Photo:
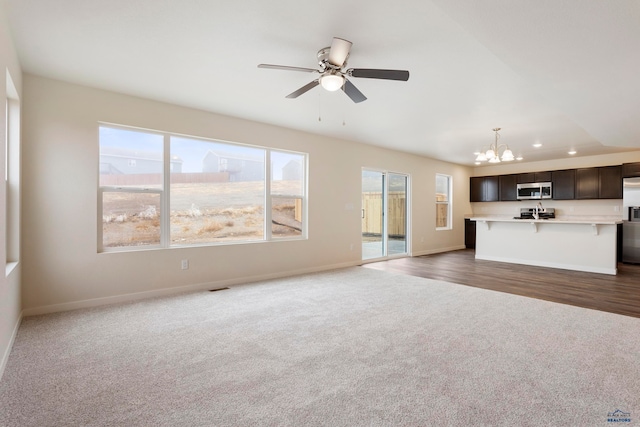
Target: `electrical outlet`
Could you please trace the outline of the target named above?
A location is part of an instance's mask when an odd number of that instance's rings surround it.
[[[614,207],[614,211],[617,212],[621,211],[620,210],[620,206],[616,205]]]
[[[181,269],[183,270],[187,270],[189,267],[189,260],[187,259],[183,259],[181,262]]]

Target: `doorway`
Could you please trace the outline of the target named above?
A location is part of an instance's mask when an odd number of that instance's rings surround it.
[[[404,174],[368,169],[362,169],[362,259],[367,260],[408,255],[408,192],[409,176]]]

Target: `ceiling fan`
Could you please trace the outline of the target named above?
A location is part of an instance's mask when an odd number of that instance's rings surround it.
[[[319,69],[267,64],[258,64],[259,68],[275,69],[316,73],[321,74],[318,78],[286,96],[286,98],[296,98],[319,85],[329,91],[335,91],[342,89],[356,104],[367,99],[346,77],[366,78],[405,81],[409,80],[409,71],[403,70],[371,69],[357,68],[345,69],[350,52],[352,42],[334,36],[331,46],[320,49],[317,54]]]

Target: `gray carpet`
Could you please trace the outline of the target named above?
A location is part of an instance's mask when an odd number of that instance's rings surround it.
[[[640,425],[640,319],[617,315],[420,278],[354,267],[346,269],[239,286],[219,292],[199,292],[120,305],[26,318],[22,324],[0,385],[0,426],[498,426],[609,426],[608,415],[618,409],[630,415],[631,425]]]

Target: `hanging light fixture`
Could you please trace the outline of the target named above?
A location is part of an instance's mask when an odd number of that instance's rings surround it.
[[[477,162],[483,162],[487,161],[490,163],[499,163],[502,161],[512,161],[515,159],[513,153],[506,144],[499,144],[498,141],[500,137],[498,132],[502,128],[494,128],[493,130],[495,133],[495,143],[491,144],[488,149],[480,152],[477,156],[475,160]],[[499,153],[502,152],[502,155]]]

